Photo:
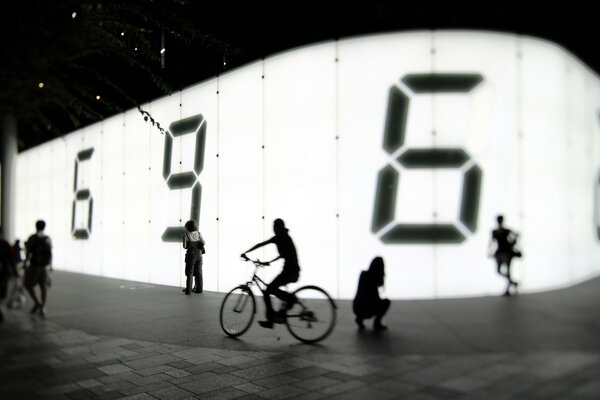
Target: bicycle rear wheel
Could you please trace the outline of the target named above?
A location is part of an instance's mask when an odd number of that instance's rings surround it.
[[[332,298],[322,289],[316,286],[305,286],[298,289],[292,293],[296,296],[297,301],[290,310],[286,311],[286,325],[290,333],[297,339],[306,343],[314,343],[324,339],[332,332],[336,322],[336,306]]]
[[[230,337],[238,337],[247,331],[251,325],[256,311],[256,304],[254,295],[248,286],[244,285],[240,285],[231,290],[225,297],[222,303],[220,311],[220,324],[223,331]]]

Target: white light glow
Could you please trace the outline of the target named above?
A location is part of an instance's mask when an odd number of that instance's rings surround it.
[[[17,232],[23,240],[31,233],[36,219],[46,219],[55,247],[54,268],[160,284],[183,285],[184,252],[177,236],[173,241],[162,240],[168,227],[179,227],[195,214],[192,208],[193,187],[201,186],[199,227],[208,244],[204,260],[204,290],[226,291],[249,277],[247,266],[239,261],[239,253],[272,236],[272,221],[282,217],[297,247],[302,273],[298,285],[317,284],[337,298],[353,298],[359,274],[375,256],[383,256],[386,267],[385,295],[394,298],[424,298],[500,294],[506,282],[496,274],[494,261],[486,255],[496,215],[503,214],[508,226],[520,232],[525,257],[514,262],[513,271],[522,291],[544,290],[574,283],[600,273],[600,242],[597,222],[600,217],[600,78],[567,52],[548,42],[511,35],[482,32],[435,31],[370,36],[319,44],[270,57],[143,106],[168,132],[163,136],[134,109],[18,155]],[[384,236],[397,225],[453,224],[463,237],[453,243],[441,241],[395,243]],[[403,78],[412,76],[447,77],[453,74],[481,76],[481,81],[470,89],[425,93]],[[408,150],[462,150],[466,156],[465,165],[433,167],[432,160],[416,166],[401,160]],[[475,165],[481,172],[480,191],[465,195],[466,171]],[[204,137],[197,154],[199,130],[189,131],[174,123],[190,118],[201,121]],[[461,208],[467,200],[478,204],[473,226],[461,216]],[[404,135],[397,142],[387,143],[385,135],[388,118],[396,139],[405,120]],[[277,250],[273,246],[254,252],[258,258],[273,259]],[[279,273],[280,262],[260,274],[267,280]],[[74,230],[91,228],[88,239],[73,238]],[[378,186],[380,173],[386,169],[395,178]],[[75,164],[79,153],[93,148],[92,156]],[[379,190],[386,200],[378,209],[375,203]],[[86,189],[91,196],[77,199],[77,192]],[[376,225],[380,213],[385,226]]]

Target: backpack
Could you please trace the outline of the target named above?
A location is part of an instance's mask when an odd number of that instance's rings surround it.
[[[47,236],[41,236],[33,235],[28,241],[26,245],[28,253],[31,254],[30,261],[32,265],[39,266],[46,266],[50,264],[52,256],[52,252],[50,240]]]

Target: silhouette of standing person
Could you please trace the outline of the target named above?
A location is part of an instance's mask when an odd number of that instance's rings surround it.
[[[493,255],[496,261],[498,273],[507,279],[507,287],[504,296],[511,296],[511,287],[517,288],[518,283],[511,279],[511,262],[513,257],[521,257],[521,253],[514,249],[519,234],[503,226],[504,217],[500,214],[497,218],[498,227],[492,231],[492,235],[490,244],[490,248],[495,240],[497,246]],[[502,268],[503,264],[506,268]]]
[[[186,283],[185,294],[190,296],[192,289],[192,276],[195,281],[194,293],[203,293],[203,287],[202,266],[203,262],[202,255],[205,251],[204,250],[205,242],[198,230],[197,224],[195,220],[190,220],[185,223],[185,232],[183,236],[183,248],[186,249],[185,262],[185,267]]]
[[[385,274],[384,269],[384,263],[382,257],[375,257],[372,261],[368,270],[361,272],[356,295],[353,302],[353,311],[356,316],[355,320],[360,330],[365,328],[362,320],[374,317],[373,328],[378,331],[388,328],[382,324],[381,320],[388,310],[391,303],[389,299],[381,299],[378,288],[383,286]]]
[[[34,306],[31,310],[31,314],[39,313],[43,318],[46,314],[46,302],[48,289],[50,285],[49,270],[51,269],[52,257],[52,244],[50,238],[43,233],[46,226],[44,220],[38,220],[35,225],[36,227],[36,233],[30,236],[25,244],[27,256],[26,261],[25,278],[24,276],[25,287],[34,302]],[[41,297],[39,301],[34,289],[38,285],[40,285]]]
[[[267,285],[264,298],[266,309],[266,321],[258,321],[262,327],[272,329],[274,322],[280,322],[281,316],[274,312],[271,301],[270,295],[274,295],[286,303],[286,309],[291,309],[295,301],[295,296],[278,288],[289,283],[298,282],[300,270],[296,249],[283,220],[278,218],[274,220],[273,227],[275,236],[268,240],[257,244],[242,254],[242,258],[247,258],[245,254],[268,244],[276,244],[279,254],[279,256],[263,264],[267,265],[281,258],[285,259],[282,271],[271,283]]]

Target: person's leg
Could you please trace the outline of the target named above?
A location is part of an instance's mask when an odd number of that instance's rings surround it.
[[[500,257],[496,257],[497,271],[498,274],[502,276],[504,276],[504,273],[502,271],[502,261]]]
[[[266,311],[266,321],[259,321],[259,324],[264,327],[272,328],[274,320],[276,316],[272,306],[271,297],[270,299],[271,294],[281,296],[281,292],[288,293],[280,290],[279,287],[286,284],[290,282],[288,277],[284,273],[280,273],[270,284],[268,284],[264,294],[264,299]]]
[[[185,255],[185,267],[186,283],[185,294],[187,295],[191,294],[192,281],[193,277],[193,258],[191,253]]]
[[[356,324],[358,325],[358,329],[360,330],[364,330],[365,328],[365,324],[364,326],[363,320],[365,319],[362,315],[358,314],[354,314],[356,315],[355,320]]]
[[[35,287],[35,272],[32,268],[34,267],[29,266],[25,272],[24,281],[24,285],[27,292],[28,292],[34,303],[34,305],[31,311],[32,314],[38,311],[40,307],[40,303],[34,289]]]
[[[507,284],[504,296],[509,296],[511,295],[510,290],[511,285],[512,287],[513,282],[511,278],[510,271],[510,263],[511,261],[509,257],[506,261],[505,266],[506,264],[506,273],[503,275],[505,276],[507,280]]]
[[[202,293],[203,291],[203,286],[202,265],[203,261],[201,256],[198,252],[197,258],[194,264],[194,269],[195,287],[194,291],[197,293]]]
[[[40,308],[39,313],[40,311],[40,315],[45,316],[46,314],[46,308],[45,308],[47,297],[48,288],[47,284],[43,283],[40,284],[41,297],[41,301]]]
[[[277,286],[272,286],[270,293],[286,303],[286,309],[290,309],[296,301],[296,296],[284,290],[280,289],[280,286],[284,286],[290,283],[298,281],[298,276],[295,274],[283,273],[278,276]],[[270,284],[272,285],[275,281]]]
[[[511,263],[512,259],[510,257],[507,262],[506,273],[507,278],[509,283],[508,284],[509,287],[512,286],[518,287],[518,283],[512,279],[511,274]]]
[[[389,299],[382,299],[377,306],[377,309],[375,314],[374,325],[374,329],[378,330],[382,330],[388,328],[382,324],[381,321],[383,317],[387,312],[390,306],[391,302]]]

